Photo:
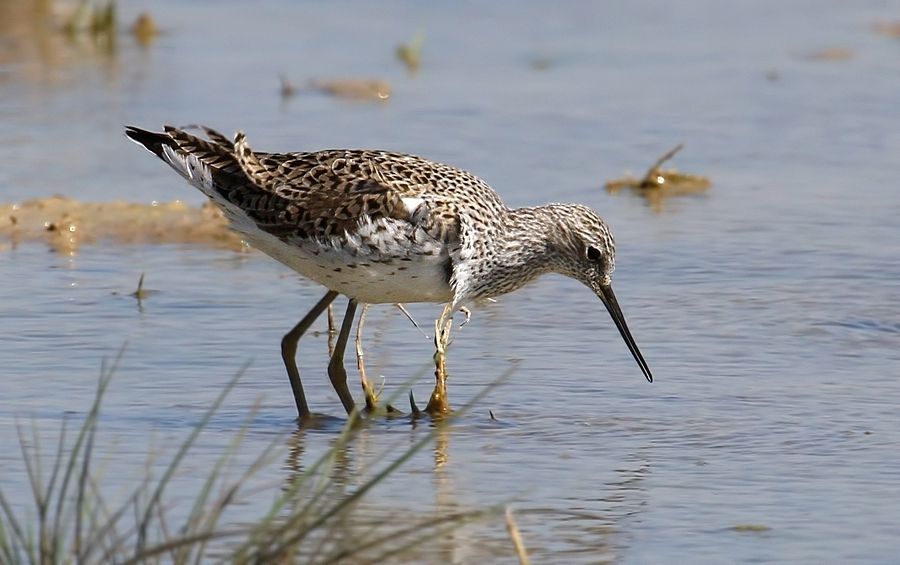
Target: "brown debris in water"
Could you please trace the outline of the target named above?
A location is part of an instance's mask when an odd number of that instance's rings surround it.
[[[704,192],[711,187],[711,180],[706,176],[687,173],[683,173],[675,169],[665,169],[661,168],[664,163],[671,159],[683,148],[683,144],[679,144],[658,158],[641,179],[629,175],[625,177],[609,181],[604,185],[608,193],[614,194],[624,189],[630,189],[646,199],[648,203],[656,212],[661,211],[663,200],[668,197],[675,196],[696,195]]]
[[[896,20],[894,21],[880,21],[873,24],[872,29],[874,32],[880,35],[891,38],[900,39],[900,20]]]
[[[7,237],[13,246],[26,241],[43,241],[53,250],[62,254],[75,254],[82,245],[103,241],[128,244],[190,243],[235,250],[246,248],[238,235],[227,228],[227,221],[219,210],[210,201],[198,208],[178,200],[162,203],[143,204],[120,201],[110,202],[84,202],[61,195],[9,204],[0,204],[0,237]]]
[[[377,79],[358,79],[354,78],[340,79],[310,79],[305,86],[298,86],[283,74],[279,74],[280,87],[279,92],[282,100],[287,100],[302,92],[313,91],[344,99],[360,101],[375,101],[384,102],[388,100],[392,93],[391,84],[385,80]]]
[[[392,90],[389,82],[379,79],[315,79],[310,81],[309,86],[314,90],[341,98],[361,100],[368,100],[385,101],[390,98]]]
[[[557,65],[557,62],[549,57],[545,56],[536,56],[529,59],[528,64],[533,70],[539,71],[543,71],[551,69]]]
[[[831,47],[807,53],[803,55],[803,58],[812,61],[826,61],[835,62],[849,60],[855,56],[855,52],[853,49],[842,47]]]
[[[280,86],[280,94],[283,99],[287,99],[293,97],[297,93],[298,89],[284,74],[279,74]]]
[[[424,33],[420,31],[407,43],[398,44],[395,49],[395,55],[398,60],[404,64],[410,74],[416,74],[419,70],[421,66],[421,52],[424,41]]]
[[[110,0],[105,3],[84,1],[80,2],[76,8],[69,13],[62,26],[62,30],[65,34],[74,35],[81,33],[86,33],[94,38],[105,38],[112,41],[117,29],[117,8],[115,0]]]
[[[765,525],[759,524],[739,524],[731,526],[729,529],[732,531],[744,533],[762,533],[770,531],[772,529],[770,527]]]
[[[140,46],[145,48],[150,46],[159,34],[159,29],[150,13],[146,12],[141,12],[131,27],[130,30],[135,39]]]

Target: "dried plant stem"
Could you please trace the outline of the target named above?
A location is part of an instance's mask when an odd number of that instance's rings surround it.
[[[530,565],[530,561],[525,547],[516,523],[513,517],[511,509],[507,507],[506,512],[506,523],[508,532],[515,548],[520,565]]]
[[[683,147],[683,143],[680,143],[661,156],[647,171],[640,183],[640,187],[649,186],[658,186],[655,177],[657,176],[659,168],[667,161],[673,158]]]

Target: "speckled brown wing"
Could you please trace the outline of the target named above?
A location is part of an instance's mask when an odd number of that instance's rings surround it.
[[[355,225],[361,215],[366,214],[373,218],[386,217],[410,221],[438,240],[450,243],[458,241],[460,234],[460,217],[469,202],[480,202],[495,213],[502,214],[505,208],[497,195],[485,182],[466,171],[411,155],[392,152],[368,150],[327,150],[309,153],[267,154],[255,153],[261,164],[283,182],[269,187],[284,197],[306,203],[308,220],[313,222],[316,230],[346,229]],[[418,198],[422,201],[418,207],[412,206]]]
[[[327,237],[341,234],[356,227],[363,215],[375,219],[386,217],[401,220],[412,221],[409,210],[402,200],[403,194],[382,176],[371,158],[375,152],[336,150],[307,153],[277,154],[257,153],[251,150],[243,134],[239,132],[230,151],[220,133],[212,143],[174,127],[166,127],[166,132],[178,149],[195,157],[210,168],[216,190],[220,196],[246,213],[262,230],[282,238],[299,237]]]
[[[372,219],[389,218],[413,222],[410,212],[402,199],[409,193],[385,179],[367,151],[329,150],[311,153],[287,154],[263,154],[258,156],[260,164],[266,169],[268,177],[266,188],[289,204],[286,210],[289,223],[295,223],[309,235],[327,237],[354,230],[365,215]]]

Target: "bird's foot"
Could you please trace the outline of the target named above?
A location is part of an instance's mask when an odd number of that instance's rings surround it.
[[[439,396],[432,394],[424,410],[420,409],[416,403],[412,390],[409,394],[410,410],[410,417],[414,420],[426,417],[436,421],[451,415],[453,411],[447,400],[446,394]]]
[[[365,412],[375,412],[378,407],[379,394],[375,392],[371,385],[369,383],[367,379],[363,376],[361,379],[361,387],[363,390],[365,401]]]
[[[436,356],[437,366],[435,373],[436,381],[434,389],[424,410],[424,412],[433,418],[441,417],[449,415],[452,411],[449,402],[446,383],[447,374],[443,355]]]
[[[452,408],[451,408],[446,394],[446,390],[440,391],[436,388],[433,392],[424,410],[424,412],[434,418],[443,417],[452,414]]]
[[[320,430],[327,429],[341,429],[346,423],[346,419],[328,414],[309,412],[298,417],[296,421],[298,428],[305,429],[316,429]]]
[[[424,412],[433,417],[449,415],[452,411],[449,402],[446,383],[447,376],[446,361],[446,341],[438,341],[438,349],[434,355],[436,384],[427,404]]]
[[[366,408],[365,406],[363,413],[367,419],[378,418],[391,418],[404,416],[404,413],[390,404],[380,405],[378,403],[370,405],[367,400]]]
[[[366,418],[377,417],[391,417],[402,416],[403,412],[389,404],[381,406],[379,400],[384,389],[384,383],[383,379],[380,390],[376,391],[365,377],[363,366],[360,361],[361,383],[365,399],[365,407],[362,411]]]

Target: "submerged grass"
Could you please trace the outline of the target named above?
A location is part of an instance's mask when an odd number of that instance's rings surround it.
[[[124,346],[111,363],[103,363],[93,404],[85,416],[73,441],[69,441],[69,419],[63,420],[52,462],[47,471],[36,424],[32,424],[29,438],[21,424],[18,428],[24,464],[30,484],[34,507],[18,513],[0,486],[0,562],[7,564],[70,563],[196,563],[211,561],[234,563],[300,562],[305,563],[375,563],[405,554],[427,541],[486,515],[502,516],[502,509],[497,507],[432,515],[401,521],[359,518],[354,512],[363,498],[435,438],[436,431],[449,422],[440,423],[368,479],[347,493],[335,483],[333,471],[340,452],[345,448],[360,420],[354,413],[329,451],[288,480],[263,516],[224,519],[228,510],[234,512],[246,497],[260,495],[250,490],[250,479],[276,460],[284,438],[279,436],[232,479],[225,477],[242,445],[256,411],[255,407],[203,480],[188,513],[175,528],[170,522],[174,501],[166,500],[166,490],[197,440],[247,367],[237,372],[181,444],[157,480],[148,469],[116,505],[111,505],[99,474],[94,470],[95,444],[102,400],[124,354]],[[463,409],[482,398],[486,389]]]

